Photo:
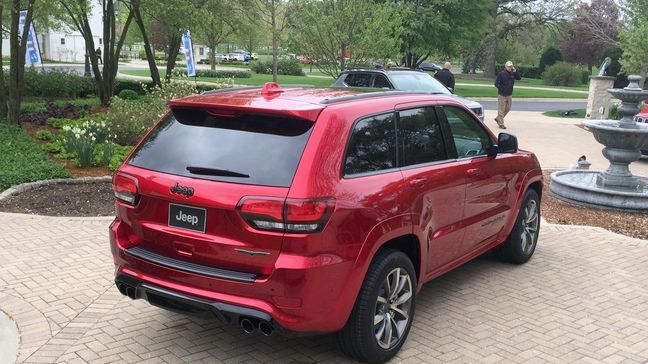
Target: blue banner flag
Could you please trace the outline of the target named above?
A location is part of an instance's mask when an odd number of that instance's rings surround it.
[[[29,29],[26,41],[27,41],[25,58],[25,62],[27,65],[42,64],[42,62],[39,45],[35,30],[32,22]],[[21,10],[19,20],[19,33],[22,34],[26,20],[28,10]]]
[[[193,48],[189,29],[183,33],[182,40],[187,68],[187,76],[196,76],[195,65],[195,61],[193,53]]]

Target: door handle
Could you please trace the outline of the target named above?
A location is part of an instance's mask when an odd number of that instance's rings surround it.
[[[472,177],[476,177],[481,175],[481,173],[480,169],[476,168],[471,168],[473,169],[469,169],[466,171],[467,175]]]
[[[410,186],[417,188],[419,188],[423,186],[427,181],[427,179],[425,178],[417,178],[409,181]]]

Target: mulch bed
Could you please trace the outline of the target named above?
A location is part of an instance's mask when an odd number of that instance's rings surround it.
[[[0,202],[0,211],[36,214],[54,216],[111,216],[114,212],[114,199],[110,183],[106,182],[85,184],[45,186],[15,195],[5,200]],[[545,172],[545,187],[541,204],[542,215],[548,222],[559,224],[597,226],[628,236],[648,240],[648,214],[642,213],[632,213],[612,210],[578,206],[560,200],[551,195],[549,191],[550,172]],[[99,175],[107,175],[100,171],[93,171]]]

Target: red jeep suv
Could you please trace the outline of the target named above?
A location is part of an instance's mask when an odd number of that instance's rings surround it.
[[[520,264],[532,258],[539,232],[542,173],[534,153],[518,150],[516,137],[502,132],[497,139],[467,107],[447,96],[392,91],[367,93],[349,89],[321,89],[279,86],[270,82],[263,87],[218,90],[169,101],[170,111],[158,121],[115,173],[113,181],[117,216],[110,228],[111,248],[116,269],[116,285],[122,294],[171,310],[210,315],[223,321],[238,323],[245,332],[322,333],[338,332],[341,349],[349,356],[368,362],[382,362],[395,355],[405,341],[414,317],[416,296],[422,284],[492,249],[504,261]]]

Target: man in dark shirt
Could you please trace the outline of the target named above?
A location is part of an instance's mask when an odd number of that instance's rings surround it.
[[[495,119],[500,129],[506,129],[504,122],[504,118],[511,109],[512,103],[512,95],[515,81],[521,79],[521,77],[510,60],[505,63],[505,69],[499,73],[495,81],[495,86],[498,90],[498,114]]]
[[[444,68],[438,71],[437,72],[434,77],[436,79],[452,92],[454,92],[455,82],[454,75],[450,72],[451,67],[451,63],[449,62],[444,63]]]

